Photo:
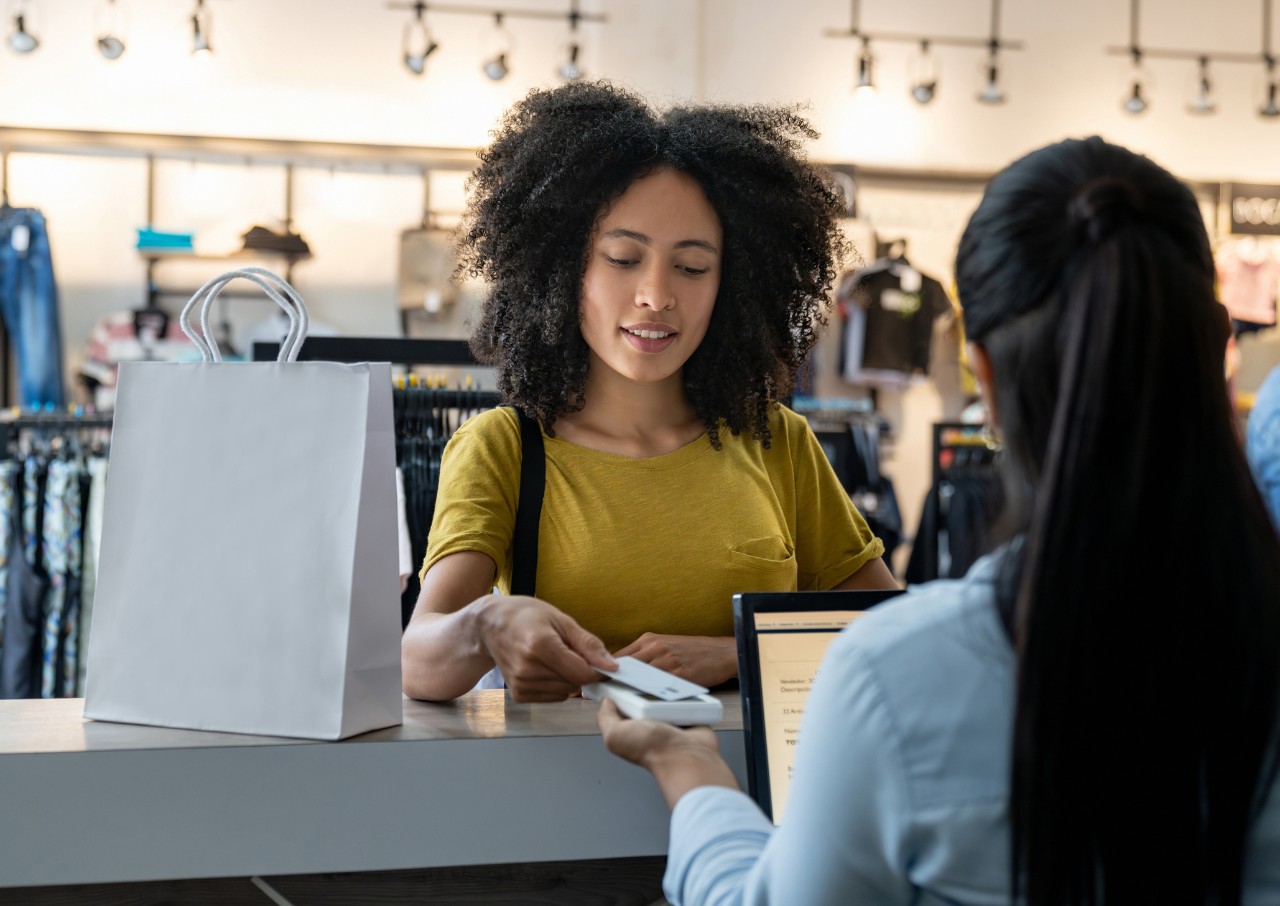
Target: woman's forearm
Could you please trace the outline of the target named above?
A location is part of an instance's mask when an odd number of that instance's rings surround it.
[[[653,774],[669,807],[673,809],[681,797],[695,788],[706,786],[721,786],[736,790],[739,788],[735,775],[718,753],[700,745],[661,748],[645,759],[644,766]]]
[[[481,599],[454,612],[446,614],[426,613],[415,616],[402,636],[402,684],[404,693],[415,700],[442,701],[458,697],[473,688],[477,681],[495,665],[482,643],[476,620],[483,604]]]

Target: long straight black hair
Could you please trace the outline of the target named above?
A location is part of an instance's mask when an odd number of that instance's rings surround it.
[[[1200,211],[1191,191],[1152,161],[1093,137],[1054,144],[1020,159],[992,180],[961,241],[955,270],[968,336],[989,353],[1011,491],[1025,489],[1019,511],[1026,540],[1008,560],[997,606],[1018,656],[1010,809],[1013,900],[1039,906],[1115,903],[1240,903],[1247,835],[1275,780],[1280,699],[1280,545],[1238,443],[1223,373],[1228,321],[1215,297],[1212,254]]]

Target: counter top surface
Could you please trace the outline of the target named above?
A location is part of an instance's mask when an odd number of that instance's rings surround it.
[[[0,755],[133,750],[335,744],[314,740],[165,728],[83,719],[83,699],[0,701]],[[451,702],[433,703],[404,699],[403,724],[344,739],[340,744],[382,743],[453,739],[513,738],[598,735],[595,703],[579,698],[551,704],[520,704],[510,700],[503,690],[477,690]],[[718,693],[725,715],[716,730],[741,731],[741,699],[736,691]]]

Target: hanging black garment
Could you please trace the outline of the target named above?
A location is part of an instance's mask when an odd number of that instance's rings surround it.
[[[19,469],[15,474],[14,508],[11,512],[3,656],[0,666],[0,698],[10,699],[39,697],[42,659],[43,604],[46,598],[49,583],[43,573],[27,559],[22,520],[24,471]],[[36,508],[36,539],[41,538],[43,505]],[[35,475],[40,487],[38,499],[43,501],[43,475]]]
[[[411,549],[417,557],[426,551],[438,488],[440,462],[450,431],[437,412],[425,418],[419,410],[422,395],[403,394],[395,397],[400,408],[397,414],[398,435],[397,454],[405,485],[406,512]],[[539,525],[545,481],[545,454],[540,424],[517,407],[520,424],[522,449],[520,486],[513,537],[512,593],[532,596],[535,592]],[[420,579],[415,571],[410,577],[402,596],[402,628],[408,624],[421,591]],[[417,436],[426,427],[429,437]]]
[[[992,532],[1003,506],[1003,488],[999,475],[993,471],[976,469],[972,471],[955,470],[936,480],[927,495],[906,573],[908,584],[915,584],[941,578],[955,578],[963,576],[971,565],[992,547]]]
[[[998,475],[983,473],[962,473],[952,478],[954,491],[949,504],[947,517],[950,563],[948,578],[958,578],[966,574],[970,566],[994,547],[991,533],[1002,509],[1003,499],[1003,487]]]
[[[905,576],[907,583],[913,585],[937,579],[939,521],[938,508],[939,484],[935,482],[927,493],[913,543]]]
[[[881,540],[885,548],[883,557],[886,563],[890,562],[892,553],[902,541],[903,525],[895,490],[892,481],[883,474],[870,491],[875,494],[877,503],[874,512],[864,512],[863,516],[873,534]]]

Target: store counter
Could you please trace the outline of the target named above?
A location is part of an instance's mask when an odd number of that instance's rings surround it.
[[[184,878],[242,877],[655,856],[667,851],[668,811],[649,774],[607,753],[595,725],[596,704],[579,699],[553,704],[519,705],[500,691],[481,691],[442,705],[405,700],[403,725],[335,743],[146,727],[83,720],[83,700],[0,701],[0,887],[82,884]],[[721,692],[726,717],[717,728],[722,752],[745,785],[739,696]]]

